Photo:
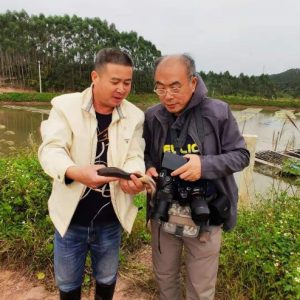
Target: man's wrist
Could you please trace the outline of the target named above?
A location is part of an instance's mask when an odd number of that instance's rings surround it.
[[[79,167],[75,166],[72,166],[68,168],[67,169],[65,173],[65,178],[69,180],[68,181],[72,180],[73,181],[77,181],[78,175]],[[66,181],[67,183],[67,180]]]

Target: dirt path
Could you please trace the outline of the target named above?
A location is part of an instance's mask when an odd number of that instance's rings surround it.
[[[0,300],[57,300],[59,299],[57,291],[53,292],[47,291],[43,285],[36,281],[28,279],[25,275],[20,272],[17,272],[4,269],[0,269]],[[122,278],[119,278],[117,282],[116,290],[113,300],[149,300],[153,298],[139,290],[134,290],[130,284],[130,281]],[[94,299],[93,291],[88,295],[83,295],[82,300],[90,300]]]
[[[137,281],[146,280],[152,277],[151,249],[150,245],[144,245],[139,249],[138,253],[130,255],[128,258],[128,263],[127,268],[123,269],[121,275],[118,277],[115,294],[113,300],[152,300],[156,299],[155,295],[150,295],[140,286],[137,285]],[[3,267],[0,267],[0,300],[58,300],[59,298],[57,290],[53,291],[48,291],[45,287],[45,283],[38,280],[34,277],[31,278],[22,271],[13,271]],[[83,292],[82,300],[94,300],[94,292],[92,291],[88,294]],[[143,276],[140,272],[141,272],[145,275]],[[136,269],[137,264],[139,267]]]

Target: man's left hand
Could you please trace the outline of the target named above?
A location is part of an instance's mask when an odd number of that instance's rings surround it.
[[[133,174],[130,176],[131,180],[121,179],[119,180],[122,191],[129,194],[136,194],[144,190],[145,189],[145,185],[134,175]]]
[[[182,180],[189,181],[195,181],[201,178],[201,160],[199,155],[193,154],[188,154],[183,157],[185,157],[189,159],[189,161],[180,167],[175,170],[171,173],[171,176],[179,176]]]

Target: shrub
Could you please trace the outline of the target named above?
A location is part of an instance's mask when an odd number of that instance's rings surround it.
[[[51,188],[51,184],[49,179],[42,170],[34,154],[29,151],[23,151],[15,156],[10,156],[0,159],[0,248],[1,246],[0,257],[1,260],[7,259],[13,262],[19,262],[26,261],[33,266],[40,267],[44,267],[48,263],[52,253],[52,244],[48,242],[52,240],[53,230],[47,211],[47,200],[49,196]]]
[[[300,230],[299,223],[300,215],[299,211],[300,197],[289,197],[285,194],[281,194],[273,201],[265,199],[254,208],[240,212],[237,226],[233,232],[224,234],[224,240],[220,260],[220,268],[218,286],[222,294],[222,299],[244,299],[245,295],[247,299],[277,299],[300,299]]]
[[[296,185],[300,185],[300,161],[298,160],[292,159],[288,159],[286,160],[285,160],[283,165],[282,167],[282,171],[283,175],[290,176],[294,176]]]

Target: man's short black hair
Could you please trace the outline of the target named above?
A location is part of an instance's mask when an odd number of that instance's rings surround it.
[[[188,78],[193,78],[191,77],[196,76],[196,68],[194,59],[188,54],[184,53],[185,54],[175,55],[174,56],[175,56],[179,57],[177,58],[182,61],[186,67],[187,71],[187,74]],[[172,57],[173,55],[165,55],[165,56],[160,57],[155,61],[154,66],[154,75],[156,71],[156,70],[160,63],[169,57]]]
[[[132,67],[132,69],[134,65],[132,60],[130,56],[126,53],[116,48],[103,48],[97,53],[94,65],[95,70],[99,70],[104,66],[109,63],[117,64]]]

